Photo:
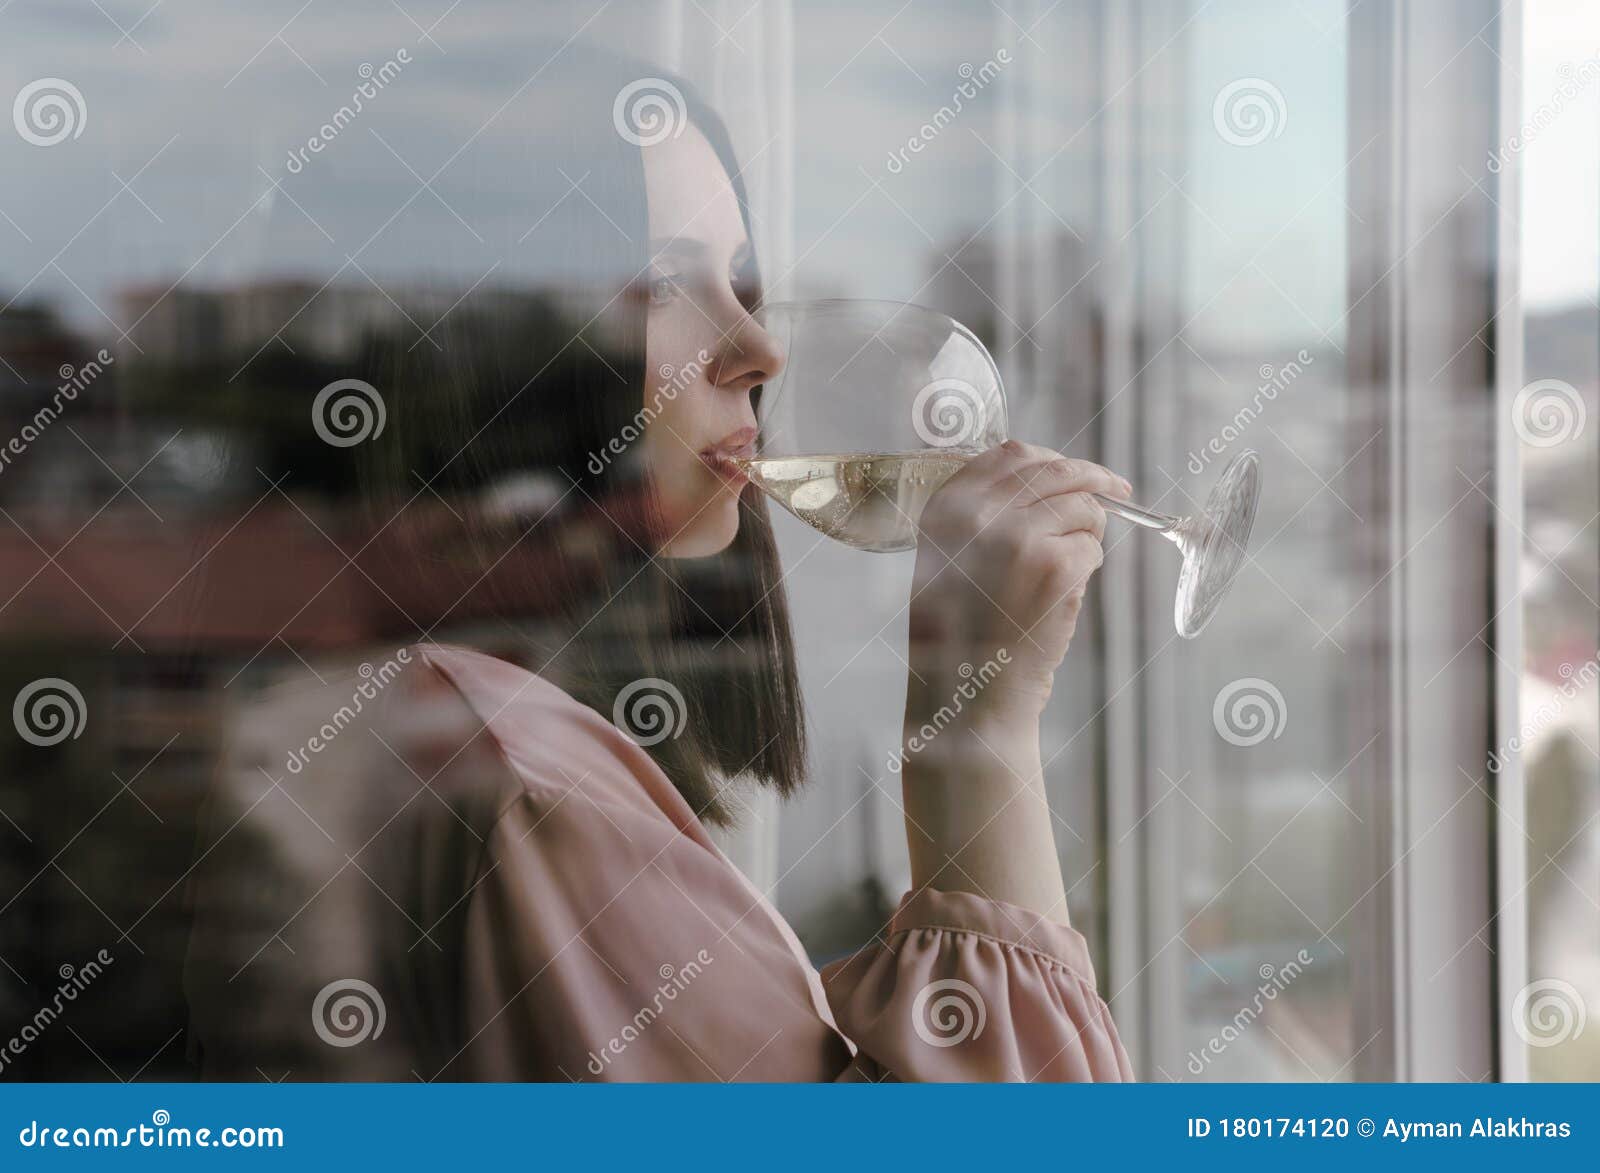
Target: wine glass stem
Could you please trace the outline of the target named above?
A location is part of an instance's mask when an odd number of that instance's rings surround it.
[[[1100,502],[1107,512],[1142,527],[1165,533],[1172,531],[1180,524],[1180,519],[1148,510],[1124,501],[1101,494],[1093,494]]]

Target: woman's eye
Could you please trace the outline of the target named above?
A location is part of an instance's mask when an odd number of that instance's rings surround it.
[[[647,285],[650,303],[654,305],[662,305],[671,300],[679,290],[678,279],[672,275],[657,275],[650,279]]]

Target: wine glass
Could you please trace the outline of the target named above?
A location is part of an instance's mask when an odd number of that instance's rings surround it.
[[[1000,374],[989,352],[971,331],[942,313],[923,307],[886,301],[829,299],[766,304],[756,316],[788,355],[783,371],[760,388],[757,406],[759,436],[750,455],[738,461],[752,481],[793,515],[835,540],[869,551],[902,551],[916,546],[918,520],[930,496],[969,459],[1007,438],[1006,407]],[[1216,611],[1244,560],[1261,487],[1257,453],[1246,449],[1227,465],[1198,514],[1169,516],[1096,493],[1106,512],[1167,537],[1184,557],[1174,607],[1175,628],[1185,639],[1197,636]]]

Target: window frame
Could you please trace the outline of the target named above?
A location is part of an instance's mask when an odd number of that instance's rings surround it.
[[[1529,980],[1528,837],[1526,830],[1526,778],[1521,754],[1508,754],[1494,780],[1496,919],[1495,945],[1497,1080],[1526,1083],[1530,1066],[1527,1046],[1516,1033],[1510,1002]],[[1495,474],[1496,527],[1495,532],[1495,742],[1519,728],[1523,661],[1521,582],[1523,507],[1521,445],[1514,428],[1502,425],[1496,429]],[[1495,325],[1495,420],[1513,420],[1513,402],[1525,380],[1521,286],[1521,154],[1507,152],[1498,178],[1497,271],[1500,299]],[[1521,123],[1522,100],[1520,70],[1501,69],[1498,99],[1500,140]],[[1523,0],[1509,0],[1500,15],[1499,53],[1506,62],[1522,62]]]
[[[1516,20],[1490,1],[1397,0],[1391,5],[1360,6],[1350,15],[1350,150],[1357,153],[1349,172],[1350,242],[1349,378],[1354,387],[1370,386],[1386,432],[1355,478],[1369,486],[1368,515],[1387,522],[1387,539],[1371,603],[1380,609],[1368,694],[1389,720],[1384,752],[1354,775],[1368,831],[1362,859],[1380,875],[1355,924],[1368,965],[1355,964],[1353,1039],[1365,1041],[1353,1069],[1357,1080],[1448,1081],[1494,1078],[1494,942],[1481,931],[1494,923],[1495,823],[1486,761],[1495,726],[1497,663],[1484,634],[1515,640],[1515,617],[1497,616],[1494,577],[1503,570],[1502,522],[1482,484],[1495,473],[1501,439],[1495,328],[1505,239],[1495,235],[1505,210],[1492,186],[1473,179],[1496,144],[1502,86],[1499,41]]]

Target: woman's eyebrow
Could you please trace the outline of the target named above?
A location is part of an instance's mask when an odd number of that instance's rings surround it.
[[[649,246],[652,257],[659,257],[675,255],[686,258],[695,259],[703,257],[711,251],[710,247],[705,241],[688,237],[663,237],[650,240]],[[734,251],[733,258],[736,263],[742,263],[752,255],[752,247],[749,239],[743,239]]]
[[[676,237],[654,238],[649,245],[652,255],[658,256],[672,254],[687,256],[703,256],[708,250],[708,246],[702,241],[694,238]]]

